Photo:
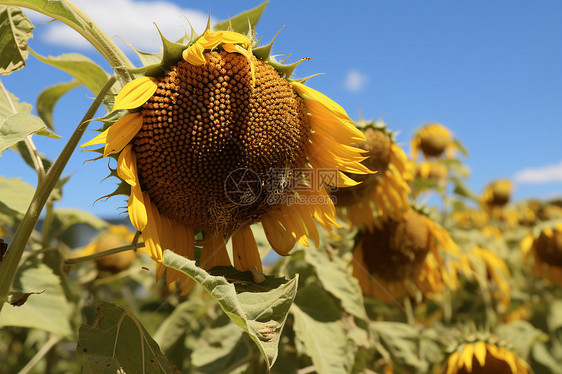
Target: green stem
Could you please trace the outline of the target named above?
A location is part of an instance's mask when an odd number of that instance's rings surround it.
[[[107,93],[116,81],[115,75],[108,80],[86,113],[60,154],[51,167],[45,177],[42,183],[38,185],[32,200],[24,217],[16,232],[5,256],[0,264],[0,311],[2,308],[7,296],[18,266],[28,241],[38,221],[40,214],[52,191],[56,185],[68,161],[73,153],[88,125],[98,109]]]
[[[84,256],[66,259],[63,263],[67,265],[72,265],[89,261],[126,251],[131,250],[135,250],[144,247],[144,243],[139,243],[137,244],[132,244],[103,251],[95,253],[91,255]]]
[[[120,82],[124,83],[130,81],[130,76],[127,70],[135,67],[126,56],[100,28],[85,14],[69,0],[61,0],[58,2],[53,1],[51,6],[48,1],[30,3],[29,1],[21,0],[0,0],[0,4],[3,4],[27,8],[41,13],[65,24],[75,30],[87,40],[108,62],[118,77]]]

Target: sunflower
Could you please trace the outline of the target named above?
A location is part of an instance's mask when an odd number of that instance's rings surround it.
[[[507,348],[485,341],[480,340],[473,342],[467,342],[458,346],[449,356],[447,360],[445,369],[439,372],[450,374],[463,374],[467,373],[480,374],[523,374],[532,373],[527,363],[516,354]]]
[[[521,248],[526,259],[532,254],[534,263],[533,267],[536,274],[557,284],[562,285],[562,221],[551,227],[545,227],[536,235],[529,234],[521,241]]]
[[[488,284],[491,289],[491,295],[497,300],[504,311],[509,307],[510,301],[510,287],[508,281],[511,275],[506,264],[498,255],[487,249],[479,247],[473,247],[469,252],[467,257],[470,264],[470,267],[473,271],[474,276],[479,277],[478,281]]]
[[[125,225],[111,225],[108,229],[103,231],[82,250],[77,256],[85,256],[111,249],[128,245],[132,242],[134,235]],[[96,265],[98,270],[105,271],[115,274],[128,269],[137,257],[137,252],[130,250],[99,258],[95,260]]]
[[[252,37],[233,31],[211,31],[208,26],[203,35],[193,37],[183,45],[164,40],[164,53],[160,67],[149,66],[135,72],[142,75],[125,85],[116,97],[112,111],[124,115],[85,145],[103,144],[103,156],[117,158],[116,174],[126,185],[118,192],[127,191],[129,217],[134,227],[142,233],[149,254],[158,264],[157,277],[165,272],[161,263],[163,249],[170,249],[190,259],[195,259],[195,233],[203,234],[199,264],[204,270],[221,265],[233,265],[241,271],[262,272],[262,263],[250,225],[260,221],[273,250],[287,256],[296,242],[308,246],[308,237],[318,245],[319,236],[313,218],[328,231],[337,226],[334,206],[324,185],[324,179],[334,180],[339,187],[358,185],[343,173],[372,173],[363,163],[362,150],[351,145],[366,139],[361,131],[357,130],[343,108],[321,93],[289,77],[295,66],[278,64],[269,54],[271,44],[257,49]],[[174,282],[183,276],[168,268],[166,282]],[[227,253],[226,243],[232,237],[232,254]]]
[[[444,152],[449,157],[453,157],[456,149],[460,149],[458,141],[454,140],[450,130],[441,124],[437,123],[429,123],[420,129],[414,136],[411,142],[411,149],[412,159],[416,161],[420,149],[427,160],[432,157],[440,157]]]
[[[510,200],[513,187],[513,182],[503,179],[502,180],[492,181],[485,189],[480,200],[483,207],[491,215],[496,218],[501,218],[503,210],[503,208]]]
[[[365,151],[363,155],[368,158],[361,162],[368,168],[378,173],[374,174],[349,174],[352,179],[361,183],[360,185],[344,188],[332,188],[332,193],[338,209],[338,214],[352,225],[358,227],[365,227],[371,231],[375,226],[381,228],[381,222],[390,217],[401,217],[405,211],[409,208],[408,195],[410,191],[407,181],[411,179],[410,173],[407,169],[407,158],[403,150],[397,145],[392,132],[387,129],[385,124],[380,121],[359,121],[357,126],[365,134],[366,140],[355,145]]]
[[[446,165],[440,162],[433,160],[429,161],[425,160],[427,161],[423,161],[416,165],[416,177],[418,178],[425,179],[442,180],[446,178],[448,174],[448,170]]]
[[[430,297],[435,294],[440,292],[446,287],[454,290],[458,285],[457,268],[446,264],[439,250],[441,249],[449,254],[457,256],[458,252],[457,247],[447,231],[426,216],[410,208],[401,218],[389,219],[383,222],[381,228],[361,232],[353,253],[353,274],[359,281],[363,293],[390,303],[409,295],[414,297],[419,294]]]

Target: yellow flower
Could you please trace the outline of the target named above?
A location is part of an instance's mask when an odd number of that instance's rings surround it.
[[[76,256],[86,256],[103,251],[128,245],[132,242],[134,235],[126,226],[120,225],[111,225],[108,229],[102,232]],[[99,271],[106,271],[114,274],[128,269],[137,257],[137,253],[133,249],[115,254],[99,258],[94,261]]]
[[[467,343],[461,345],[452,353],[448,357],[445,368],[441,373],[448,374],[462,374],[466,373],[479,374],[505,374],[509,373],[514,374],[523,374],[532,373],[527,363],[516,354],[507,348],[486,342],[482,341]]]
[[[446,165],[437,161],[422,161],[417,165],[416,172],[416,177],[423,179],[435,179],[440,180],[446,178],[448,174],[448,170]]]
[[[429,123],[419,130],[414,136],[411,142],[411,149],[412,159],[416,160],[420,149],[426,158],[435,157],[439,157],[445,152],[448,157],[453,157],[455,150],[459,148],[457,143],[454,141],[450,130],[441,124],[437,123]]]
[[[458,227],[463,228],[484,228],[488,224],[489,220],[489,216],[484,210],[469,209],[461,210],[454,211],[452,215],[455,222]]]
[[[504,206],[508,203],[511,197],[511,193],[513,188],[513,183],[508,180],[498,180],[489,184],[486,188],[481,198],[481,203],[484,209],[486,209],[490,214],[496,218],[500,218],[502,214],[502,210]]]
[[[477,277],[481,277],[479,281],[488,284],[492,283],[490,288],[492,296],[499,302],[504,312],[509,307],[510,301],[510,287],[508,281],[511,275],[506,264],[498,255],[487,249],[479,247],[475,247],[470,250],[468,258],[473,272],[472,274]],[[485,273],[480,272],[479,269],[483,269]]]
[[[363,182],[359,185],[351,187],[332,189],[339,215],[353,226],[366,228],[372,230],[375,226],[380,227],[383,220],[393,217],[401,217],[405,211],[409,209],[408,194],[411,192],[407,182],[412,179],[407,167],[407,158],[404,152],[396,143],[391,132],[386,129],[386,125],[380,121],[359,123],[359,127],[366,136],[366,141],[357,144],[356,146],[365,150],[364,154],[367,158],[362,163],[377,174],[351,174],[350,176],[353,180]]]
[[[556,284],[562,285],[562,221],[551,227],[546,227],[542,229],[539,234],[534,236],[531,234],[527,235],[522,241],[520,245],[523,252],[524,258],[528,258],[532,253],[533,259],[533,268],[536,274],[543,278],[547,279]]]
[[[372,173],[363,163],[362,150],[351,145],[366,140],[361,131],[357,130],[343,108],[329,98],[298,81],[287,78],[294,67],[278,64],[248,37],[234,31],[207,31],[186,45],[177,62],[158,70],[159,75],[140,77],[125,85],[116,97],[113,111],[122,110],[127,114],[85,145],[104,144],[103,155],[117,157],[117,176],[129,186],[128,214],[134,227],[142,233],[149,254],[158,264],[158,278],[165,272],[161,263],[163,249],[170,249],[183,256],[194,260],[195,231],[203,233],[202,250],[198,264],[206,269],[221,265],[233,265],[240,270],[262,272],[262,263],[250,226],[260,221],[273,250],[287,256],[296,242],[308,246],[308,237],[318,245],[319,236],[313,218],[329,232],[336,223],[334,206],[325,188],[320,169],[328,172],[340,187],[358,184],[342,173]],[[183,279],[181,273],[168,269],[166,280],[172,282]],[[226,242],[232,237],[232,253],[227,253]]]
[[[457,247],[446,230],[427,217],[411,209],[400,219],[390,219],[383,223],[381,228],[376,228],[372,231],[365,231],[360,233],[360,238],[353,252],[353,274],[358,279],[364,294],[377,298],[389,303],[393,303],[408,295],[414,296],[418,293],[428,297],[441,292],[446,287],[454,290],[458,285],[457,268],[445,263],[439,249],[453,255],[458,255]]]

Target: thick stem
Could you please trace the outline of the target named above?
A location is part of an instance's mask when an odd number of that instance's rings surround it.
[[[0,311],[2,308],[7,296],[21,258],[30,236],[35,228],[41,212],[51,193],[59,179],[68,161],[76,148],[90,121],[93,117],[101,104],[103,99],[116,80],[114,76],[109,79],[96,98],[58,157],[53,164],[46,175],[44,181],[37,188],[29,207],[16,232],[6,254],[0,264]]]

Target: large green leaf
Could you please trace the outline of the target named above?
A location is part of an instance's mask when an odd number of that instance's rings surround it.
[[[352,276],[349,261],[345,260],[342,256],[334,254],[333,256],[329,257],[325,249],[321,248],[317,250],[305,250],[305,259],[315,270],[324,289],[340,300],[343,308],[350,314],[358,318],[366,321],[368,318],[364,306],[361,288],[356,278]]]
[[[108,222],[86,211],[72,208],[57,208],[54,212],[53,230],[60,234],[75,224],[85,224],[97,230],[107,228]]]
[[[21,10],[17,7],[12,6],[0,5],[0,75],[7,75],[24,67],[28,56],[28,41],[32,36],[33,25]]]
[[[70,90],[80,85],[81,83],[77,81],[72,81],[70,82],[60,83],[49,87],[41,92],[38,97],[36,103],[36,109],[40,118],[43,120],[49,129],[54,130],[53,116],[53,112],[55,105],[60,98]]]
[[[18,178],[7,178],[0,176],[0,212],[11,215],[19,215],[23,216],[26,212],[35,192],[35,188]]]
[[[269,1],[269,0],[263,3],[257,7],[253,9],[244,12],[231,18],[228,20],[215,24],[213,28],[215,30],[230,30],[235,31],[242,34],[248,34],[250,31],[250,26],[253,32],[263,12]]]
[[[269,277],[261,284],[245,283],[240,283],[236,285],[229,283],[224,276],[213,276],[196,266],[195,262],[167,250],[163,254],[163,264],[179,271],[189,276],[206,289],[219,304],[226,314],[251,337],[264,357],[270,368],[276,360],[279,339],[290,307],[295,296],[298,282],[296,277],[280,284],[279,279]],[[232,279],[240,272],[232,271],[228,278]]]
[[[8,148],[23,140],[29,135],[34,133],[46,127],[39,117],[30,114],[32,106],[24,102],[20,103],[18,98],[0,86],[0,155]]]
[[[60,280],[49,267],[34,259],[25,263],[18,269],[13,285],[13,291],[22,293],[39,292],[41,294],[31,295],[23,305],[18,307],[7,305],[0,311],[0,326],[15,326],[42,329],[65,336],[72,336],[73,332],[69,322],[72,309],[65,297]]]
[[[95,62],[83,55],[76,53],[63,54],[58,56],[52,56],[44,57],[31,50],[32,55],[41,61],[57,68],[71,75],[90,90],[96,96],[109,78],[109,75],[98,65]]]
[[[562,310],[562,299],[556,299],[551,302],[550,306],[550,310],[547,319],[549,329],[551,332],[555,332],[562,327],[562,313],[559,312]]]
[[[400,366],[404,366],[417,369],[414,372],[426,372],[428,367],[428,363],[419,357],[419,340],[420,336],[418,331],[413,327],[404,323],[383,321],[385,322],[371,322],[371,330],[380,338],[383,345],[389,352],[394,363]]]
[[[83,373],[93,374],[104,373],[115,373],[120,367],[126,373],[173,373],[173,369],[161,351],[157,344],[151,337],[133,313],[130,308],[104,303],[97,307],[98,321],[96,328],[84,324],[80,327],[77,348],[78,357],[84,361]]]
[[[88,30],[88,25],[84,23],[81,19],[64,0],[1,0],[2,4],[19,6],[31,9],[57,19],[62,19],[73,28]]]
[[[298,351],[307,355],[311,358],[315,368],[315,372],[322,373],[348,373],[354,363],[348,354],[348,341],[341,317],[341,312],[337,305],[324,290],[319,287],[313,285],[300,289],[294,304],[290,310],[294,318],[294,332]]]

